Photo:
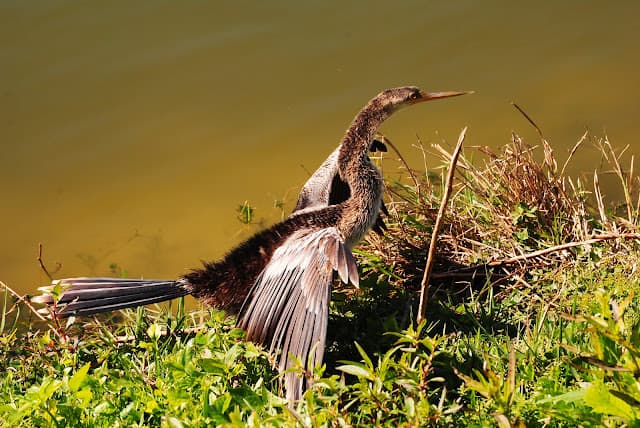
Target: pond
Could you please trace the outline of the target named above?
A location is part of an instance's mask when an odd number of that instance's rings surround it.
[[[640,109],[640,60],[637,30],[640,2],[630,1],[606,3],[575,0],[537,4],[501,1],[248,2],[156,1],[129,2],[9,1],[0,2],[0,179],[2,242],[0,249],[0,279],[19,291],[31,293],[46,280],[36,261],[38,243],[43,242],[45,263],[54,271],[57,261],[63,265],[54,276],[117,275],[173,278],[198,265],[200,259],[215,259],[262,224],[272,223],[290,210],[302,183],[335,147],[353,116],[366,101],[384,88],[414,83],[427,90],[475,90],[477,94],[418,106],[395,116],[382,128],[416,168],[422,165],[421,154],[413,147],[418,137],[425,145],[445,141],[453,145],[461,128],[469,126],[467,145],[499,147],[507,142],[513,129],[532,143],[538,142],[534,128],[509,103],[516,102],[534,118],[562,159],[587,128],[596,136],[607,134],[617,148],[630,145],[629,153],[640,153],[637,122]],[[575,156],[574,172],[591,172],[600,162],[598,153],[588,147]],[[238,221],[237,208],[247,201],[255,210],[258,225],[246,226]]]

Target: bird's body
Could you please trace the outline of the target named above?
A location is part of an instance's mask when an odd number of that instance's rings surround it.
[[[287,398],[293,403],[302,396],[305,380],[289,370],[299,361],[308,371],[321,363],[324,351],[331,286],[335,271],[344,282],[359,285],[358,271],[351,250],[377,222],[382,205],[383,180],[380,173],[370,160],[368,154],[379,125],[401,107],[432,99],[461,95],[465,92],[425,93],[415,87],[400,87],[384,91],[370,101],[356,116],[337,149],[309,180],[301,192],[295,211],[283,221],[255,235],[234,249],[219,261],[206,264],[175,281],[156,281],[79,278],[60,280],[60,284],[68,286],[58,304],[62,315],[89,314],[145,304],[191,294],[208,304],[235,313],[239,311],[238,326],[246,330],[248,339],[267,346],[274,352],[280,352],[278,367],[283,373]],[[54,304],[50,296],[40,296],[37,301]]]
[[[205,264],[203,268],[193,270],[182,278],[185,287],[193,296],[214,307],[222,309],[233,314],[237,313],[244,302],[248,292],[261,272],[270,261],[275,250],[279,247],[292,235],[298,230],[320,227],[336,220],[338,214],[331,210],[324,212],[309,211],[298,214],[294,213],[283,221],[272,226],[256,234],[235,248],[219,261]]]
[[[221,309],[230,314],[237,314],[256,278],[269,261],[274,247],[278,245],[278,239],[289,234],[288,229],[297,230],[303,221],[308,223],[304,216],[291,221],[291,217],[342,202],[348,198],[350,193],[348,185],[338,176],[338,158],[340,150],[339,145],[312,175],[303,186],[292,214],[286,220],[258,233],[236,247],[223,258],[217,261],[203,263],[203,267],[195,269],[176,280],[169,280],[80,277],[55,280],[53,285],[62,285],[65,294],[57,301],[55,309],[57,316],[88,315],[156,303],[191,294],[210,306]],[[54,300],[50,294],[52,285],[39,288],[46,293],[33,299],[37,303],[53,304]],[[371,151],[386,151],[386,145],[376,140],[372,143]],[[386,226],[380,215],[373,230],[381,234]],[[48,313],[51,308],[42,308],[42,313]]]

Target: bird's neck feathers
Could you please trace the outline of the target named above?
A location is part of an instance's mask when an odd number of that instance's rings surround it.
[[[382,189],[382,178],[379,172],[369,159],[368,154],[372,141],[381,123],[390,116],[391,112],[381,107],[375,98],[364,107],[355,118],[346,133],[341,145],[338,163],[338,171],[342,179],[348,184],[350,191],[350,197],[342,204],[344,209],[338,227],[346,240],[346,244],[350,247],[359,241],[374,223],[380,209]]]
[[[341,174],[348,169],[349,165],[358,165],[364,160],[368,158],[371,142],[375,136],[379,126],[392,114],[392,111],[381,106],[379,100],[374,98],[358,113],[347,130],[341,144],[339,159],[339,167]]]

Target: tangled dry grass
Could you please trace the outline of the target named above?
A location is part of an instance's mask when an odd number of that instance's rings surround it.
[[[606,137],[594,138],[585,133],[571,151],[561,168],[549,143],[542,136],[539,145],[531,146],[514,133],[509,144],[498,152],[486,147],[475,147],[462,154],[458,161],[452,196],[449,201],[438,237],[434,270],[430,280],[431,293],[459,291],[471,286],[526,285],[531,272],[541,267],[560,269],[589,255],[594,245],[605,241],[610,254],[628,252],[638,245],[639,178],[633,174],[633,156],[626,171],[620,163],[625,151],[616,152]],[[444,188],[444,174],[453,154],[439,144],[432,147],[443,168],[440,176],[410,169],[400,154],[402,168],[407,169],[409,181],[388,183],[389,206],[391,214],[391,226],[385,237],[372,236],[363,247],[364,263],[375,265],[374,259],[385,260],[387,271],[381,272],[376,265],[370,269],[401,288],[417,291],[423,274],[432,230]],[[593,172],[593,181],[580,177],[570,177],[566,170],[573,156],[584,143],[590,143],[599,151],[603,166]],[[612,173],[618,178],[624,199],[621,203],[608,205],[603,196],[598,176]],[[472,162],[470,158],[477,157],[480,153],[481,162]]]

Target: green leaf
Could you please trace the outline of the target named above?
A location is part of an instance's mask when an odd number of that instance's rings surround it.
[[[90,363],[87,363],[78,370],[76,372],[69,380],[68,383],[69,390],[72,392],[76,392],[80,387],[86,378],[88,371],[90,367]]]
[[[374,377],[370,370],[365,367],[361,364],[357,363],[352,363],[354,364],[342,365],[337,367],[337,369],[345,373],[353,375],[359,378],[364,378],[372,381]]]
[[[150,338],[155,339],[157,339],[161,337],[163,332],[162,333],[162,328],[159,324],[155,323],[152,323],[147,330],[147,334]]]
[[[215,374],[224,375],[227,369],[226,364],[217,359],[209,358],[203,358],[198,361],[198,365],[206,372]]]
[[[54,379],[50,377],[45,377],[42,382],[39,386],[34,386],[30,387],[27,391],[26,397],[27,399],[39,404],[44,403],[62,386],[62,382]]]
[[[635,415],[632,407],[624,401],[614,396],[605,385],[599,383],[593,385],[586,390],[584,398],[584,402],[596,412],[598,413],[617,416],[627,420],[633,419]]]
[[[158,403],[153,399],[152,399],[146,402],[145,410],[144,411],[148,413],[152,413],[157,409],[159,408]]]
[[[372,360],[369,357],[364,349],[356,342],[354,342],[355,345],[357,350],[368,368],[372,368],[373,366]]]
[[[87,407],[93,397],[93,395],[91,389],[87,388],[83,388],[75,393],[74,395],[80,402],[77,407],[83,408],[83,409]]]
[[[228,410],[232,400],[232,395],[228,392],[225,393],[225,394],[219,397],[215,400],[214,405],[217,408],[221,414],[225,414]]]
[[[537,401],[538,404],[551,403],[562,401],[568,403],[579,401],[584,399],[585,393],[585,389],[570,391],[566,393],[558,395],[545,398]]]

